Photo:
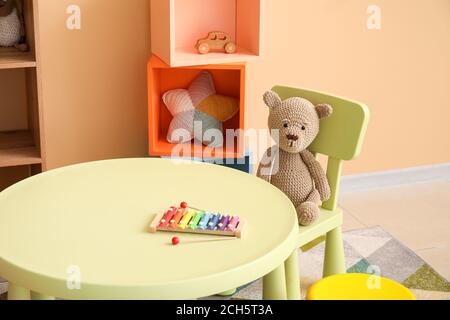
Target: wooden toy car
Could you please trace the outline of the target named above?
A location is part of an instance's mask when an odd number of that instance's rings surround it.
[[[210,32],[206,38],[198,40],[196,47],[200,54],[206,54],[212,51],[219,51],[224,50],[226,53],[231,54],[236,52],[236,44],[232,41],[231,36],[224,32],[214,31],[216,32]]]

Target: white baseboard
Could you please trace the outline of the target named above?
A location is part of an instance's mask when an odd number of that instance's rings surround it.
[[[450,163],[445,163],[443,164],[417,167],[367,174],[344,176],[341,181],[341,193],[359,192],[382,188],[392,187],[430,181],[435,181],[450,180]]]

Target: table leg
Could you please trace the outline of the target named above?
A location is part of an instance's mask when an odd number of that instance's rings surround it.
[[[263,278],[263,300],[286,300],[287,296],[286,289],[286,280],[285,276],[284,263],[278,267],[270,273]]]
[[[300,300],[301,298],[300,282],[298,256],[298,251],[297,248],[285,262],[286,283],[287,293],[287,300]]]
[[[8,300],[30,300],[30,290],[27,289],[16,285],[12,283],[9,283],[8,288]]]
[[[31,300],[55,300],[55,297],[48,296],[43,294],[32,291],[31,294]]]

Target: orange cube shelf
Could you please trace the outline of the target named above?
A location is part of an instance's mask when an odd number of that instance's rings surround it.
[[[170,123],[173,118],[162,100],[163,94],[170,90],[183,88],[187,89],[193,80],[198,76],[201,71],[206,70],[212,74],[218,94],[230,96],[240,100],[240,109],[238,114],[228,121],[224,123],[224,133],[229,129],[237,130],[239,129],[244,130],[245,103],[245,72],[246,68],[244,63],[182,67],[173,68],[169,66],[156,56],[152,56],[148,64],[148,104],[149,110],[148,114],[149,118],[149,152],[150,156],[200,157],[209,158],[241,158],[245,154],[243,133],[233,139],[233,143],[227,145],[227,140],[224,136],[224,144],[223,148],[217,149],[213,149],[192,141],[188,144],[177,145],[167,142],[167,134]]]
[[[151,0],[151,32],[152,52],[172,67],[195,65],[219,64],[251,61],[261,55],[262,23],[264,0]],[[237,46],[237,53],[229,54],[222,52],[217,52],[206,54],[199,54],[195,47],[198,40],[204,38],[212,31],[221,31],[229,34]]]

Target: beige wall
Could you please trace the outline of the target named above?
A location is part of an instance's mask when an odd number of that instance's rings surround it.
[[[346,164],[345,173],[369,172],[445,162],[450,162],[450,1],[446,0],[300,0],[270,0],[266,2],[265,57],[249,66],[249,105],[250,115],[246,124],[251,127],[265,126],[266,111],[258,97],[275,83],[314,88],[365,102],[370,108],[372,115],[367,138],[361,157],[356,161]],[[369,31],[366,27],[366,9],[371,4],[379,4],[383,14],[381,31]]]
[[[359,100],[368,104],[372,112],[372,119],[362,157],[346,166],[346,173],[370,172],[450,161],[450,130],[448,124],[450,117],[450,101],[448,94],[450,87],[450,0],[267,0],[265,11],[265,57],[248,65],[248,100],[247,127],[265,128],[267,112],[260,99],[264,91],[276,83],[313,88]],[[149,25],[148,0],[128,0],[126,6],[119,0],[40,0],[42,58],[48,164],[50,168],[76,162],[111,157],[146,155],[146,60],[149,49]],[[65,7],[72,3],[81,5],[83,17],[81,32],[65,30]],[[381,31],[369,31],[366,26],[368,4],[379,4],[383,14]]]

